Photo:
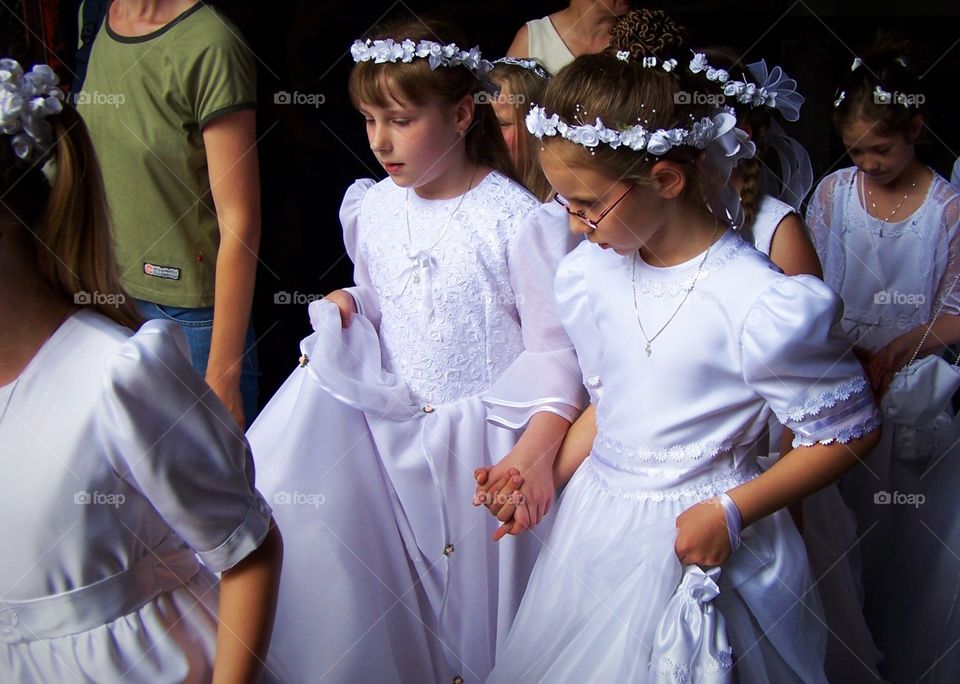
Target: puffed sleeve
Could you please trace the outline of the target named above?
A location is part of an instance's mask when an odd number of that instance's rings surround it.
[[[354,265],[354,287],[344,288],[354,299],[358,312],[372,322],[375,327],[379,329],[380,315],[379,297],[370,276],[360,243],[360,215],[363,201],[369,189],[377,183],[371,179],[358,179],[346,191],[339,214],[343,232],[344,243],[347,253]]]
[[[813,276],[781,277],[756,299],[747,316],[742,337],[742,361],[745,380],[754,390],[765,398],[780,421],[795,433],[794,446],[846,442],[869,433],[880,426],[880,418],[861,365],[849,351],[849,345],[834,327],[842,313],[842,301],[829,287]]]
[[[254,466],[248,443],[235,420],[190,365],[182,332],[172,321],[149,321],[108,359],[97,420],[111,464],[117,474],[148,499],[167,524],[191,546],[208,566],[219,572],[231,568],[259,546],[268,532],[271,510],[254,485]]]
[[[584,384],[589,394],[591,403],[597,404],[602,394],[602,382],[599,372],[602,352],[601,337],[587,296],[586,277],[586,262],[590,249],[598,249],[583,240],[579,245],[562,260],[559,266],[555,281],[555,295],[560,319],[575,348]]]
[[[493,422],[515,429],[525,426],[532,416],[541,411],[553,412],[573,422],[585,404],[585,395],[574,348],[559,319],[553,286],[558,264],[576,242],[569,230],[566,216],[561,217],[547,204],[534,210],[521,221],[508,246],[508,265],[511,283],[521,324],[524,350],[485,395],[484,400],[489,409],[488,418]]]

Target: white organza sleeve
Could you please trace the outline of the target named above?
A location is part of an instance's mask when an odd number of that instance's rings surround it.
[[[574,348],[559,319],[553,286],[558,264],[576,242],[569,230],[566,215],[560,216],[547,204],[533,211],[520,222],[508,248],[508,262],[511,284],[521,322],[524,350],[484,396],[490,421],[515,429],[524,427],[533,415],[542,411],[552,412],[573,422],[585,405],[586,399]]]
[[[586,267],[589,250],[598,248],[583,240],[578,246],[564,258],[560,264],[555,281],[555,292],[559,316],[568,336],[574,345],[584,384],[590,396],[590,403],[597,404],[602,396],[603,390],[602,379],[599,373],[602,357],[602,348],[601,339],[587,294]]]
[[[744,377],[748,384],[766,399],[781,423],[795,432],[794,446],[846,442],[864,435],[880,426],[880,418],[862,368],[835,327],[842,312],[842,301],[827,285],[811,275],[780,278],[757,298],[747,317],[741,340]]]
[[[182,332],[172,321],[149,321],[112,356],[104,373],[103,400],[98,408],[97,421],[111,464],[117,474],[148,499],[167,524],[192,547],[207,565],[218,572],[231,568],[258,547],[268,532],[271,510],[254,485],[254,465],[246,438],[234,419],[190,365]]]
[[[370,277],[360,243],[360,215],[363,201],[368,190],[377,183],[371,179],[358,179],[347,189],[339,213],[343,234],[344,243],[347,253],[354,265],[354,287],[344,288],[354,299],[358,312],[372,322],[375,327],[379,329],[380,315],[379,297]]]
[[[826,177],[814,190],[807,208],[805,220],[818,256],[823,267],[825,281],[835,289],[839,289],[845,267],[842,258],[842,226],[833,225],[835,221],[835,204],[838,200],[836,194],[842,171]]]
[[[947,203],[943,209],[941,226],[947,245],[947,257],[945,270],[938,284],[933,307],[934,314],[939,311],[939,315],[960,315],[960,196],[956,196]]]

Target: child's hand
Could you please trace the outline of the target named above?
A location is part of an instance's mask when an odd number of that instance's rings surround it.
[[[683,512],[676,521],[678,531],[675,549],[678,558],[683,565],[696,564],[706,568],[721,565],[732,555],[723,507],[717,499],[711,499],[695,505]]]
[[[879,401],[887,390],[893,378],[894,374],[903,368],[909,360],[915,347],[910,343],[905,344],[906,335],[901,335],[870,356],[866,369],[875,397]]]
[[[357,313],[355,303],[353,297],[347,292],[343,290],[337,290],[327,295],[325,298],[337,305],[340,312],[342,328],[347,328],[353,315]]]

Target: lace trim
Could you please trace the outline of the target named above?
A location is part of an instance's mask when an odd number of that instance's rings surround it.
[[[708,654],[709,659],[705,662],[696,664],[692,666],[688,663],[677,663],[667,657],[660,657],[656,670],[657,674],[668,677],[674,681],[684,683],[703,681],[703,675],[710,675],[714,676],[721,675],[731,670],[733,666],[733,654],[732,649],[719,650],[716,654]]]
[[[645,489],[623,488],[610,485],[596,470],[590,458],[588,458],[583,469],[591,484],[604,494],[612,498],[637,501],[650,501],[656,503],[690,501],[702,501],[749,481],[756,477],[759,473],[746,473],[735,471],[725,471],[701,478],[690,483],[665,489]]]
[[[882,420],[876,410],[869,420],[862,423],[840,429],[834,436],[826,439],[818,440],[811,440],[802,438],[799,434],[795,434],[792,446],[796,448],[801,446],[828,445],[835,443],[846,444],[852,440],[859,438],[879,428],[882,424]]]
[[[825,391],[816,397],[809,397],[801,404],[790,408],[785,414],[790,421],[798,422],[808,417],[820,414],[823,409],[834,407],[838,402],[847,400],[853,395],[863,393],[868,385],[865,379],[861,376],[848,380],[840,385]]]
[[[658,279],[654,280],[638,277],[636,288],[636,293],[650,295],[657,298],[670,297],[681,297],[689,290],[692,283],[693,277],[688,274],[670,280],[668,275],[664,280]],[[711,255],[697,278],[698,283],[704,281],[712,275],[724,269],[732,261],[746,251],[755,249],[737,236],[731,236],[728,243],[719,251],[715,255]],[[632,257],[622,259],[622,266],[629,280],[633,275]],[[693,294],[698,294],[695,288]]]
[[[623,460],[642,461],[653,461],[661,463],[694,461],[712,458],[723,452],[730,451],[737,442],[737,437],[721,441],[714,441],[710,440],[680,445],[664,448],[653,448],[638,444],[630,444],[614,439],[601,431],[596,438],[595,444],[599,451],[610,456],[615,456]]]

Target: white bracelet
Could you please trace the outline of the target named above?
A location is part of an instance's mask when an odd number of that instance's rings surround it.
[[[740,546],[740,537],[742,529],[742,517],[740,512],[736,505],[729,495],[725,492],[718,495],[718,499],[723,509],[732,553]]]

